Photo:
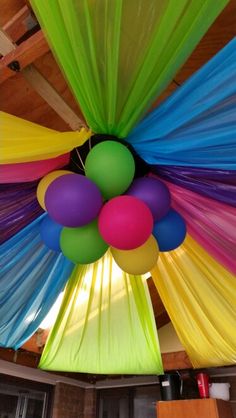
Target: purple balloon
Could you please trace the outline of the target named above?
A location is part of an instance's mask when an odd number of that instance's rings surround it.
[[[171,198],[169,190],[164,183],[159,180],[152,178],[148,177],[139,178],[135,179],[128,190],[127,190],[126,194],[139,198],[141,200],[148,206],[152,213],[154,220],[155,221],[160,219],[166,215],[170,208]]]
[[[79,227],[89,223],[97,217],[102,205],[102,196],[97,186],[89,179],[84,176],[77,174],[67,174],[55,179],[49,186],[45,195],[45,206],[51,218],[56,222],[61,225],[69,227]]]

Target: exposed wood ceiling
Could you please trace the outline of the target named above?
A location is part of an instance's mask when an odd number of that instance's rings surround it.
[[[30,14],[27,1],[21,0],[0,0],[0,25],[15,43],[16,47],[11,56],[5,56],[0,61],[1,76],[0,85],[1,92],[0,99],[1,110],[48,127],[61,131],[71,130],[69,126],[32,87],[26,80],[23,72],[14,72],[5,66],[16,56],[20,63],[22,68],[32,63],[70,107],[79,118],[83,119],[83,116],[69,89],[57,64],[53,57],[37,23]],[[155,102],[153,107],[170,94],[190,76],[236,35],[236,0],[231,0],[227,6],[208,31],[190,57],[161,96]],[[151,280],[149,280],[149,287],[158,328],[170,320]]]

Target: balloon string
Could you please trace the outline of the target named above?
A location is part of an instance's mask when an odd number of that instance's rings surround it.
[[[74,158],[71,158],[71,160],[75,165],[77,167],[82,171],[84,171],[84,170],[77,162],[72,159]]]
[[[78,150],[76,148],[76,152],[79,159],[83,168],[83,171],[85,171],[85,167],[82,159]]]

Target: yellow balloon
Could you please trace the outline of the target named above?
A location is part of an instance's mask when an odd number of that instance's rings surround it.
[[[154,267],[158,260],[159,250],[157,242],[152,234],[147,241],[141,246],[135,249],[131,250],[120,250],[113,247],[111,248],[111,252],[115,261],[121,269],[127,273],[134,275],[139,275],[144,274],[150,271]]]
[[[48,187],[55,179],[63,175],[68,174],[73,174],[73,172],[66,170],[57,170],[52,172],[51,172],[42,178],[38,185],[37,190],[37,198],[40,205],[44,210],[46,210],[44,198],[45,198],[45,194]]]

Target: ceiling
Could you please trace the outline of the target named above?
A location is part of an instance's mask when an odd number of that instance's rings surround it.
[[[29,2],[22,0],[0,0],[0,25],[11,38],[13,40],[24,49],[23,42],[31,42],[29,49],[25,55],[22,51],[19,59],[20,65],[22,57],[23,67],[29,63],[33,63],[34,67],[40,72],[64,101],[78,117],[83,119],[80,109],[68,87],[58,66],[44,40],[40,39],[38,45],[36,42],[38,38],[35,37],[40,29],[34,17],[30,16]],[[2,65],[3,77],[0,81],[1,85],[1,94],[0,98],[1,110],[47,127],[62,131],[70,130],[71,128],[48,104],[34,89],[26,80],[23,72],[15,72],[4,67],[4,60]],[[176,89],[194,72],[198,69],[228,42],[236,35],[236,24],[235,20],[236,12],[236,0],[230,0],[227,6],[208,31],[190,57],[177,74],[174,79],[159,98],[154,102],[153,108]],[[159,327],[167,323],[169,319],[164,307],[157,293],[153,283],[150,279],[148,282],[156,319],[157,325]],[[14,51],[18,51],[19,45]]]

